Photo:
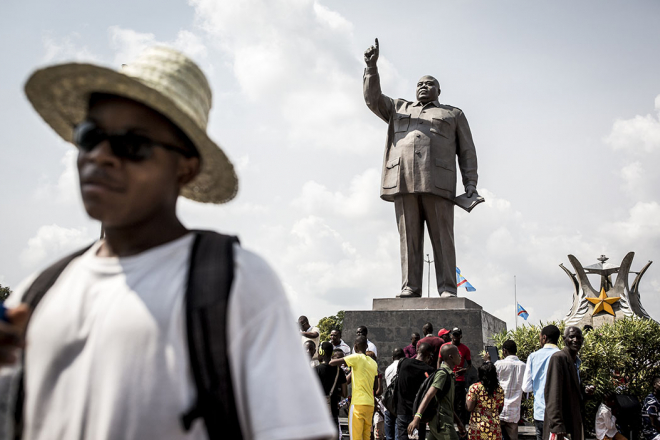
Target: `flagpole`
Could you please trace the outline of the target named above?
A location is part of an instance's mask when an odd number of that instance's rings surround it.
[[[430,276],[431,278],[430,269],[430,264],[435,261],[430,260],[430,258],[429,254],[426,254],[427,257],[425,261],[428,265],[427,292],[427,297],[431,298],[430,297]]]
[[[517,307],[518,309],[517,296],[517,290],[516,281],[516,277],[514,274],[514,306],[515,320],[516,330],[518,327],[518,312]]]

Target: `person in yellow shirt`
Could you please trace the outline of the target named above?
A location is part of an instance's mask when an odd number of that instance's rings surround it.
[[[367,339],[363,335],[356,338],[354,345],[354,354],[345,357],[340,359],[332,359],[329,365],[334,366],[348,365],[352,370],[352,395],[351,404],[349,410],[349,431],[351,440],[369,440],[373,418],[374,406],[374,389],[377,384],[375,380],[378,373],[377,363],[366,354],[367,346]]]

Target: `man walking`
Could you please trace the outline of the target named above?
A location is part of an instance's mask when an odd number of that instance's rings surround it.
[[[365,102],[370,110],[389,125],[382,173],[381,198],[394,204],[400,239],[402,278],[400,297],[421,297],[424,256],[424,222],[429,232],[435,264],[438,294],[442,297],[455,297],[457,291],[454,237],[454,201],[457,177],[456,158],[462,175],[462,184],[469,198],[476,193],[477,177],[477,157],[469,125],[463,111],[453,106],[439,103],[440,86],[438,80],[431,76],[425,75],[416,84],[416,101],[390,98],[382,93],[377,65],[379,54],[379,44],[377,38],[375,44],[364,52],[366,66],[363,79],[363,89]]]
[[[552,433],[559,439],[567,437],[573,440],[584,440],[583,422],[582,424],[583,400],[581,382],[579,372],[581,362],[578,356],[579,351],[582,347],[583,339],[582,330],[578,327],[573,326],[566,328],[564,334],[565,347],[561,350],[552,355],[548,364],[547,377],[545,388],[545,410],[543,436],[544,440],[549,440]],[[593,393],[593,387],[589,387],[586,393]]]
[[[468,422],[469,414],[466,409],[466,401],[467,388],[465,374],[472,366],[470,349],[466,345],[461,343],[462,335],[462,330],[456,327],[451,330],[451,343],[446,343],[442,346],[455,346],[460,354],[460,362],[452,368],[455,375],[455,405],[456,413],[464,425]]]
[[[415,359],[406,359],[401,361],[397,383],[397,415],[396,420],[397,440],[407,440],[408,434],[408,426],[414,418],[413,407],[415,397],[421,385],[427,377],[435,372],[435,367],[431,365],[433,354],[431,346],[423,342],[418,344],[417,355]],[[425,427],[422,426],[419,429],[419,438],[424,439]]]
[[[346,357],[339,359],[332,359],[328,364],[332,366],[339,366],[346,365],[351,367],[352,397],[348,417],[350,436],[350,440],[369,440],[370,438],[374,412],[374,395],[377,384],[378,367],[375,361],[370,357],[366,355],[367,349],[367,339],[363,336],[358,336],[355,341],[354,348],[354,353]]]
[[[237,179],[231,162],[206,133],[212,93],[203,72],[183,54],[165,47],[153,47],[118,72],[97,65],[75,63],[48,67],[34,73],[25,86],[27,97],[40,115],[60,136],[78,148],[77,166],[83,205],[89,216],[103,223],[105,237],[21,284],[6,302],[8,322],[0,322],[0,364],[16,364],[15,348],[24,347],[24,375],[15,378],[23,384],[12,396],[17,418],[11,433],[0,433],[1,438],[50,439],[199,440],[207,438],[292,439],[328,439],[334,431],[323,396],[303,353],[283,287],[272,270],[260,257],[240,247],[235,239],[210,232],[188,230],[178,219],[176,207],[179,195],[201,202],[224,203],[237,193]],[[286,357],[283,366],[263,361]],[[279,411],[263,411],[264,405],[278,404]]]
[[[520,410],[522,395],[522,385],[526,366],[517,356],[517,344],[512,340],[508,340],[503,343],[502,348],[503,359],[495,362],[499,382],[504,392],[504,406],[499,417],[504,440],[518,440],[518,423],[521,417]],[[487,361],[491,361],[488,353],[485,357]]]
[[[466,433],[463,423],[455,412],[454,389],[455,385],[453,369],[461,362],[460,354],[456,346],[448,344],[441,347],[441,356],[442,364],[435,374],[433,382],[420,404],[417,412],[407,429],[409,435],[413,435],[414,431],[422,429],[420,424],[421,416],[429,405],[432,399],[437,399],[438,403],[437,413],[429,423],[429,433],[426,438],[430,440],[459,440],[454,426],[455,422],[462,438]],[[445,386],[447,381],[451,381],[449,387]]]
[[[544,396],[545,390],[547,368],[551,356],[559,350],[556,344],[560,336],[560,331],[555,325],[548,325],[542,329],[539,339],[541,348],[528,356],[526,369],[524,375],[522,388],[523,392],[533,392],[534,398],[534,405],[533,416],[537,440],[543,440],[543,429],[545,409],[545,400]]]
[[[350,353],[350,348],[342,339],[342,334],[341,330],[337,329],[333,329],[330,333],[330,341],[333,346],[333,350],[340,349],[344,354],[344,356],[348,356]]]
[[[385,388],[387,389],[397,375],[397,372],[400,361],[405,358],[404,351],[400,348],[394,348],[392,356],[393,362],[385,369],[385,381],[386,383]],[[396,435],[396,417],[385,408],[385,433],[387,440],[394,440]]]

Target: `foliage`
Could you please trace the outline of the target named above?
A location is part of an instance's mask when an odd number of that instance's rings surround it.
[[[582,383],[594,385],[596,389],[594,397],[587,398],[585,419],[588,429],[592,429],[597,409],[604,395],[610,392],[635,395],[641,402],[651,390],[651,380],[660,374],[660,323],[649,319],[627,318],[609,324],[605,324],[586,334],[579,356],[582,362],[580,376]],[[502,343],[508,339],[514,339],[518,348],[518,357],[525,362],[530,353],[540,348],[539,337],[541,329],[546,325],[552,324],[557,325],[563,334],[564,326],[563,322],[553,322],[544,324],[523,326],[513,330],[494,335],[497,347],[501,349]],[[523,402],[523,417],[528,421],[532,419],[533,405],[533,398],[531,394],[529,399]],[[560,338],[559,348],[563,348],[563,342]]]
[[[10,288],[9,287],[0,285],[0,301],[4,301],[12,292]]]
[[[340,331],[343,329],[344,311],[339,311],[336,315],[322,318],[319,321],[317,327],[319,328],[320,336],[320,342],[329,341],[330,337],[330,332],[334,329],[339,329]]]

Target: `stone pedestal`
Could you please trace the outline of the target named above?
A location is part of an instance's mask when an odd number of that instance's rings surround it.
[[[374,299],[372,310],[356,311],[345,311],[343,326],[343,340],[352,347],[357,326],[364,325],[368,328],[368,339],[377,346],[379,366],[382,370],[390,363],[393,349],[397,347],[402,348],[410,344],[410,337],[413,332],[421,333],[422,327],[426,322],[433,323],[435,336],[442,327],[450,330],[455,327],[461,328],[463,333],[462,343],[466,344],[471,350],[474,365],[481,365],[479,354],[486,345],[493,345],[492,335],[506,329],[505,322],[484,311],[480,305],[465,297],[445,298],[390,298]]]

